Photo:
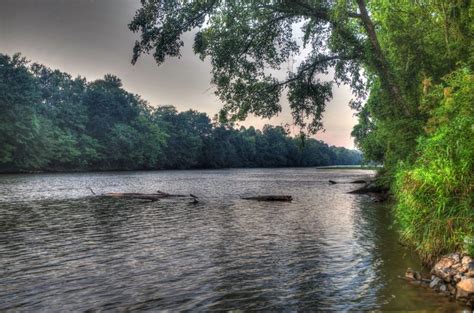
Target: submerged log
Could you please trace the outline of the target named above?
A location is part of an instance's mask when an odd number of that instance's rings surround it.
[[[179,194],[171,194],[161,191],[157,191],[157,193],[146,194],[144,193],[122,193],[114,192],[102,194],[102,196],[109,197],[119,198],[132,199],[137,199],[155,201],[166,198],[184,198],[188,197],[192,198],[192,203],[198,203],[198,197],[192,194],[188,195],[190,196]],[[95,195],[92,189],[89,190]]]
[[[245,197],[243,197],[241,198],[247,200],[266,201],[288,201],[286,202],[292,201],[292,196],[288,195],[265,195],[261,196]]]
[[[348,182],[337,182],[333,180],[329,180],[329,183],[332,184],[365,184],[368,182],[365,180],[356,180]]]
[[[159,195],[163,197],[163,198],[174,197],[188,197],[187,195],[181,194],[171,194],[158,190],[157,193]]]
[[[374,182],[369,182],[360,188],[347,192],[350,194],[366,194],[370,195],[373,199],[374,202],[383,202],[389,199],[390,196],[389,189],[386,187],[378,185]]]
[[[153,194],[133,193],[119,193],[114,192],[110,193],[106,193],[102,196],[109,197],[119,198],[134,199],[140,199],[144,200],[157,201],[160,199],[165,198],[160,194]]]
[[[192,201],[192,203],[198,203],[198,197],[192,194],[187,195],[181,194],[171,194],[158,190],[157,193],[158,194],[162,196],[164,198],[184,198],[191,197]]]
[[[351,191],[347,193],[354,194],[358,194],[377,193],[384,193],[388,192],[388,188],[376,185],[375,183],[368,183],[362,187],[352,191]]]

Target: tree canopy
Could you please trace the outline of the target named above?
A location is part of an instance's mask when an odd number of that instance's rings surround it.
[[[216,86],[217,94],[224,104],[223,111],[233,119],[243,119],[250,113],[269,118],[281,110],[280,98],[285,89],[296,124],[314,132],[322,128],[321,119],[326,103],[332,96],[332,82],[323,80],[318,74],[327,73],[333,67],[335,71],[334,78],[335,83],[349,83],[353,88],[356,100],[360,100],[365,94],[362,65],[373,64],[382,70],[385,61],[372,57],[370,36],[363,31],[363,26],[373,29],[366,11],[357,12],[357,8],[366,8],[363,0],[353,3],[345,1],[240,1],[144,1],[129,26],[131,30],[141,35],[134,48],[133,64],[142,53],[152,53],[157,63],[162,64],[166,58],[180,56],[180,48],[184,44],[181,38],[183,33],[197,29],[194,40],[194,50],[202,59],[209,58],[212,65],[212,83]],[[278,79],[275,73],[293,56],[302,52],[305,47],[310,51],[295,71],[289,71],[284,79]],[[302,38],[295,37],[295,31],[302,33]]]
[[[179,112],[172,106],[152,107],[140,97],[125,90],[119,78],[109,74],[100,79],[90,82],[81,77],[73,78],[67,74],[36,63],[31,64],[19,55],[9,56],[0,54],[0,172],[33,171],[98,170],[161,169],[251,167],[314,166],[342,164],[360,164],[362,155],[357,151],[333,147],[314,139],[305,140],[305,146],[301,146],[301,138],[291,137],[283,127],[266,125],[262,130],[240,127],[232,123],[221,123],[211,120],[206,114],[192,110]]]

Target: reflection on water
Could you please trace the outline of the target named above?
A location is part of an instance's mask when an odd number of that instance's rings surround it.
[[[391,228],[390,207],[370,203],[365,197],[346,194],[356,186],[348,184],[328,185],[328,179],[351,181],[373,173],[360,170],[273,169],[191,171],[34,175],[7,175],[0,178],[0,309],[61,311],[97,309],[108,310],[153,310],[160,309],[183,310],[278,310],[439,309],[448,311],[462,308],[427,290],[412,286],[397,278],[408,266],[419,268],[418,260],[399,245],[396,231]],[[193,205],[186,200],[147,202],[91,197],[87,186],[93,187],[96,192],[123,191],[194,193],[201,197],[201,202]],[[242,200],[239,196],[256,194],[292,194],[295,200],[290,203],[257,202]]]

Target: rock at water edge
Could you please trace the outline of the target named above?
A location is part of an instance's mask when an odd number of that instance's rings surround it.
[[[459,299],[473,299],[474,297],[474,278],[469,278],[461,280],[456,286],[457,290],[456,298]]]

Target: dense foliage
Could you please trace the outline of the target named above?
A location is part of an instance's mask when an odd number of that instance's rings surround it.
[[[427,125],[427,135],[419,138],[417,149],[418,159],[412,164],[400,164],[397,173],[395,188],[397,196],[399,200],[396,211],[404,237],[415,243],[418,250],[426,260],[430,260],[431,256],[461,249],[465,238],[474,234],[474,101],[474,77],[465,67],[447,76],[442,85],[436,87],[424,103],[428,107],[435,107],[431,112],[431,117]]]
[[[474,108],[472,67],[474,59],[472,40],[474,26],[472,15],[474,8],[470,1],[395,1],[375,0],[370,2],[374,21],[379,26],[378,35],[382,48],[403,91],[405,101],[410,112],[408,116],[397,111],[390,98],[384,92],[376,75],[368,75],[370,83],[370,97],[359,114],[359,123],[355,128],[353,134],[366,158],[383,162],[384,168],[382,182],[392,186],[397,200],[395,215],[400,225],[404,240],[414,245],[426,262],[432,261],[440,254],[463,249],[464,239],[474,236],[474,180],[472,162],[474,158]]]
[[[442,82],[443,77],[461,67],[471,68],[473,59],[472,37],[474,29],[472,21],[473,5],[468,1],[398,1],[376,0],[370,2],[373,20],[378,26],[378,35],[379,41],[398,83],[403,91],[405,103],[409,114],[400,111],[381,87],[380,80],[374,72],[367,71],[369,98],[359,113],[359,123],[352,133],[367,159],[376,160],[384,164],[388,183],[393,179],[399,162],[413,163],[417,157],[416,150],[418,138],[425,134],[426,125],[431,114],[430,110],[436,107],[422,108],[423,99],[434,87]]]
[[[237,128],[231,123],[219,123],[210,120],[206,114],[195,111],[177,112],[173,106],[152,107],[139,97],[124,90],[120,79],[112,75],[107,75],[102,79],[90,82],[80,77],[74,78],[67,74],[38,64],[29,65],[27,61],[18,55],[12,57],[0,54],[0,172],[51,170],[75,170],[174,169],[197,168],[313,166],[344,164],[350,165],[361,163],[361,154],[356,151],[331,146],[314,139],[306,139],[300,136],[292,138],[283,127],[266,125],[262,130]]]
[[[356,97],[355,106],[365,94],[364,83],[361,73],[363,63],[372,64],[382,71],[383,82],[394,95],[394,99],[400,98],[398,87],[394,85],[383,55],[370,49],[371,41],[361,35],[362,29],[367,26],[373,36],[373,26],[366,10],[356,12],[357,8],[365,8],[365,1],[306,1],[302,0],[282,1],[218,1],[214,0],[192,1],[167,1],[143,0],[141,7],[128,27],[141,35],[134,48],[133,63],[144,53],[151,53],[158,64],[162,64],[168,57],[178,57],[183,43],[181,37],[183,33],[196,29],[193,48],[200,58],[208,58],[212,65],[212,82],[216,88],[216,93],[224,104],[222,115],[232,119],[244,119],[250,112],[267,118],[281,111],[281,95],[286,94],[296,124],[312,132],[322,129],[321,119],[326,103],[332,96],[332,83],[318,76],[331,68],[335,69],[335,82],[351,84]],[[292,56],[301,52],[305,48],[312,48],[295,70],[290,69],[285,78],[279,78],[282,71],[278,72]],[[293,35],[296,28],[304,35],[297,38]]]
[[[459,107],[472,106],[472,67],[474,60],[472,39],[474,30],[474,6],[470,0],[350,0],[235,1],[168,1],[142,0],[142,5],[128,27],[141,35],[134,48],[134,63],[141,54],[151,53],[159,65],[168,57],[180,56],[181,34],[197,29],[193,50],[202,58],[208,58],[213,66],[212,81],[224,106],[222,114],[223,118],[242,119],[249,113],[270,117],[281,110],[279,98],[286,93],[296,123],[312,132],[322,129],[321,118],[326,103],[332,96],[332,82],[323,80],[319,74],[334,70],[333,82],[349,84],[354,92],[352,107],[358,111],[359,122],[352,133],[365,158],[385,165],[378,183],[388,186],[395,184],[398,203],[396,214],[405,238],[428,259],[444,251],[461,248],[463,236],[473,236],[472,193],[473,178],[467,159],[472,156],[472,110],[446,111],[440,110],[447,102]],[[290,70],[283,79],[276,72],[296,55],[304,58],[295,71]],[[435,97],[441,90],[448,94],[445,100]],[[449,230],[441,235],[442,228]]]

